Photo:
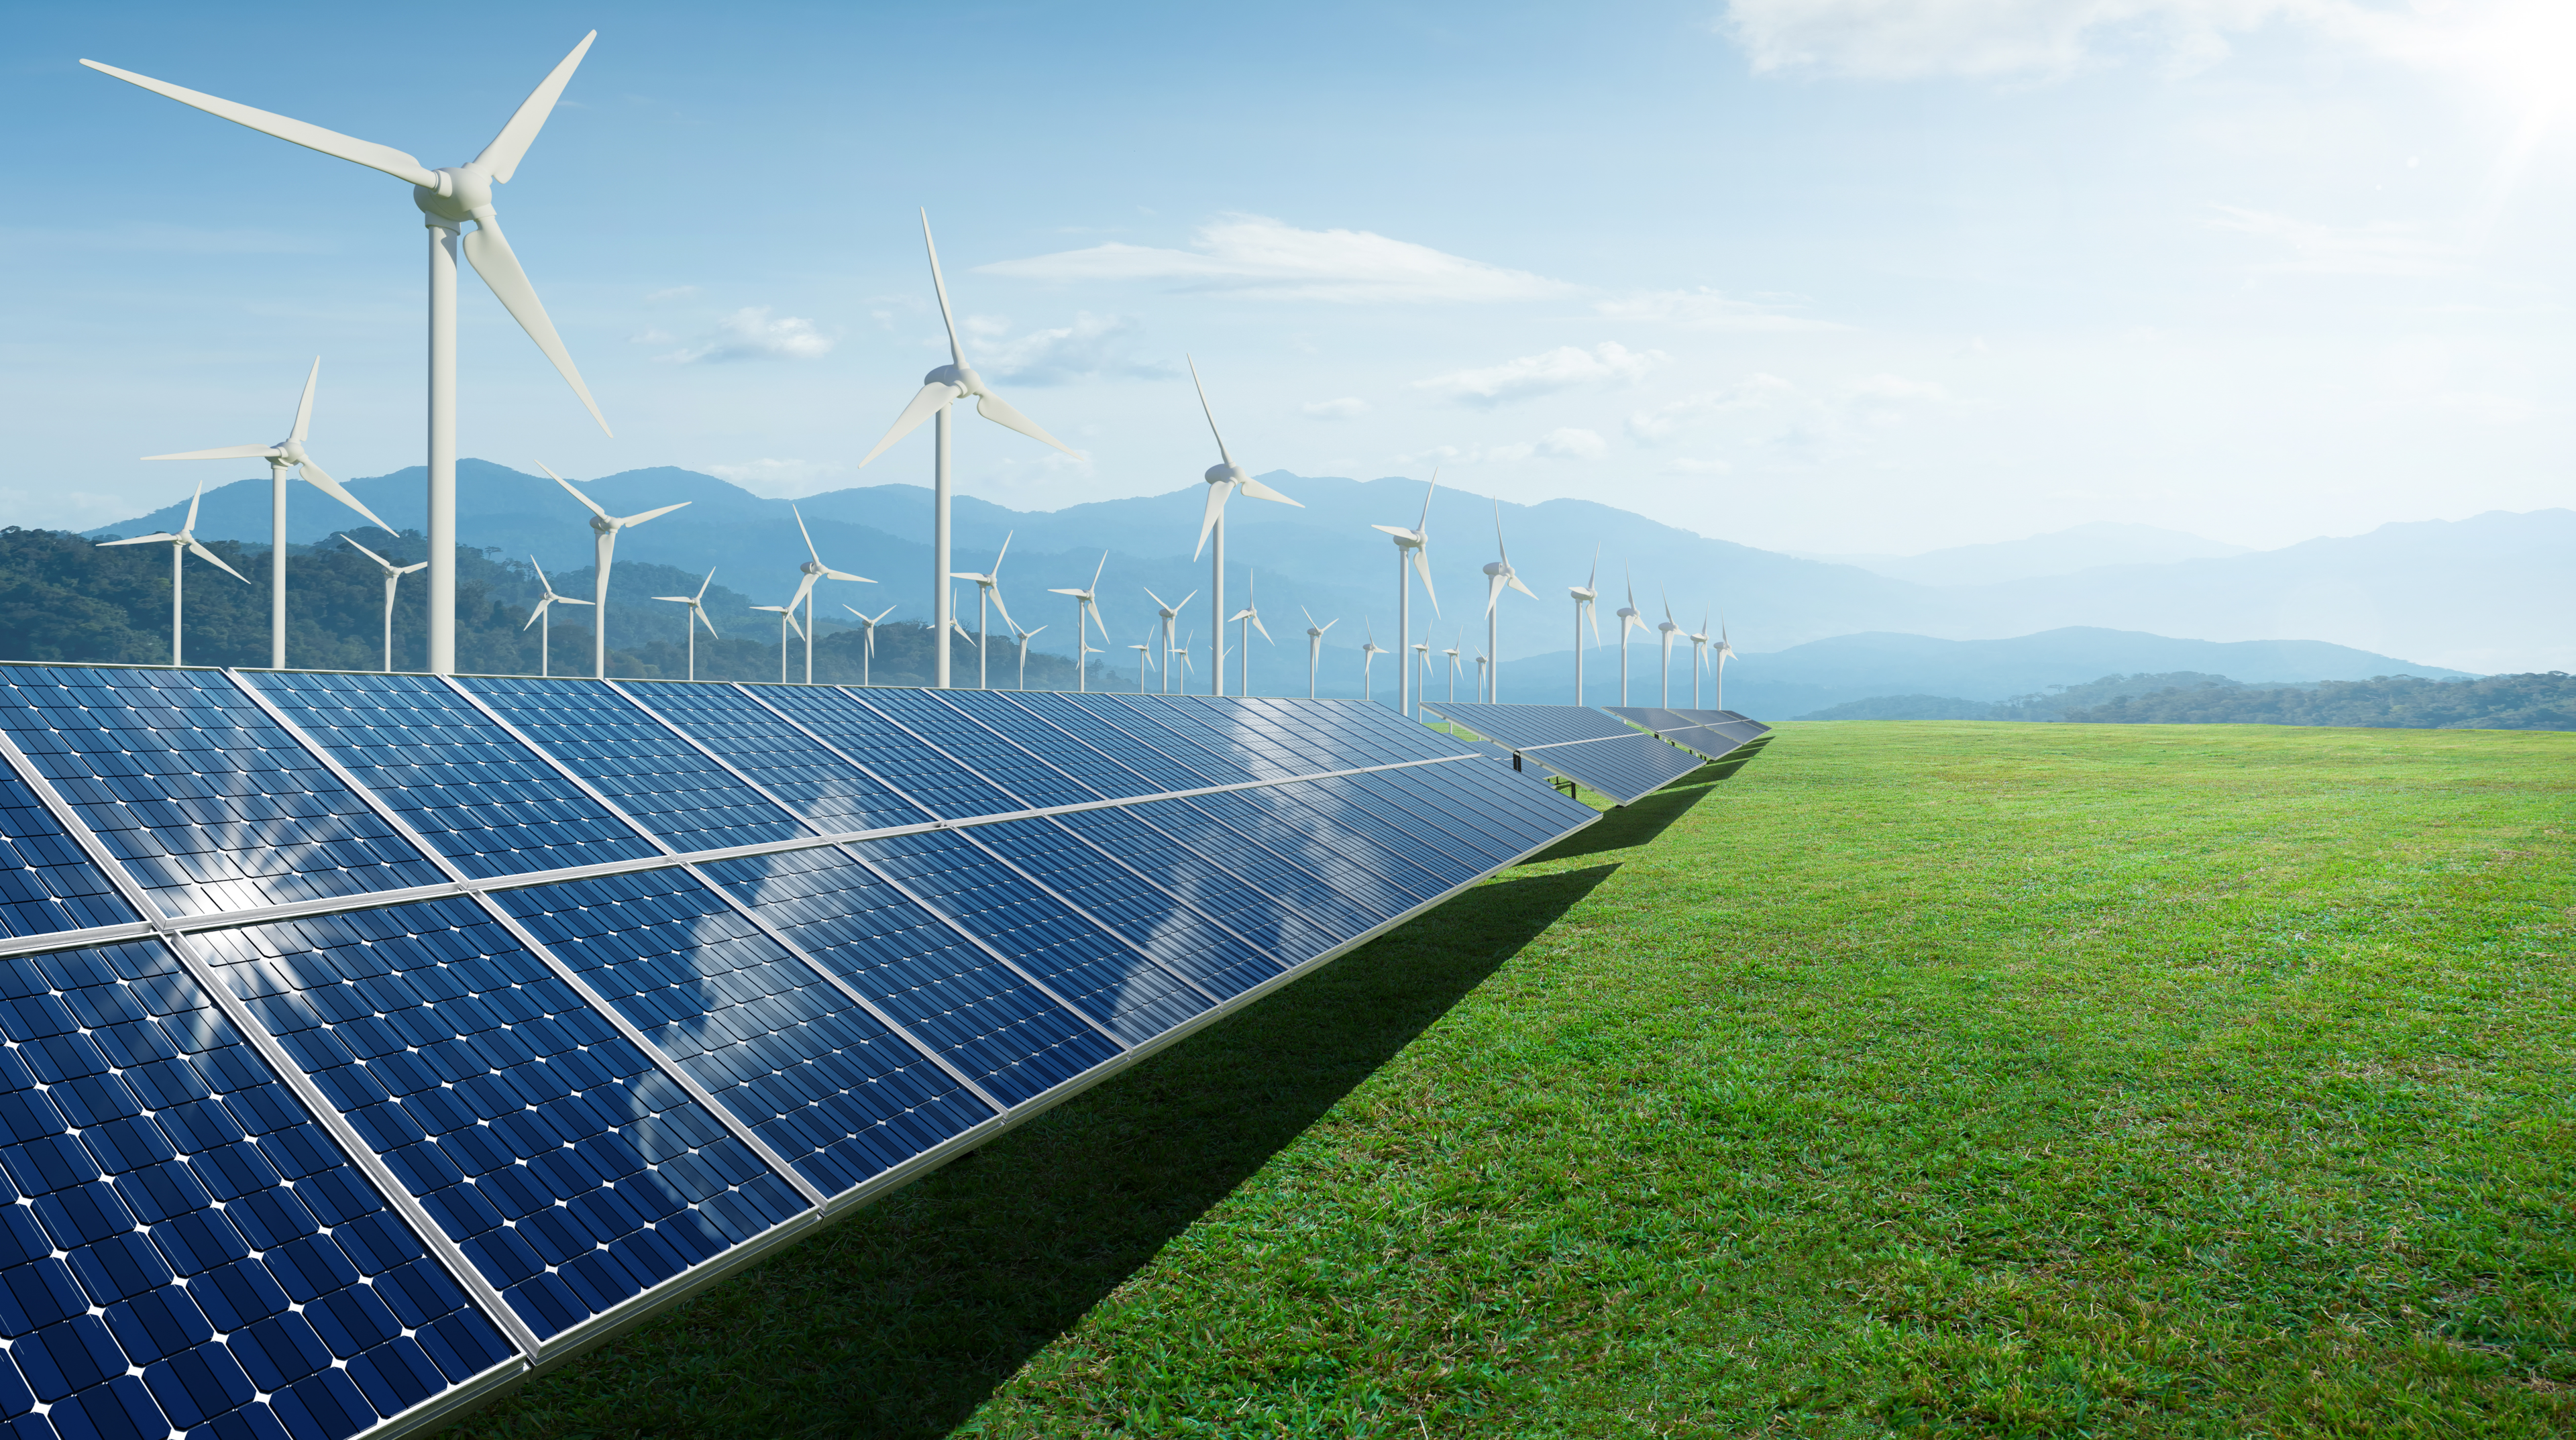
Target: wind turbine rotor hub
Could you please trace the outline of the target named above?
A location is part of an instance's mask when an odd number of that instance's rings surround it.
[[[282,453],[278,456],[272,457],[272,463],[281,467],[297,466],[305,463],[308,458],[306,451],[300,442],[291,438],[280,442],[274,447]]]
[[[1220,464],[1207,468],[1203,477],[1208,484],[1231,484],[1239,486],[1249,483],[1251,476],[1239,465]]]
[[[613,521],[605,517],[593,516],[588,523],[595,533],[603,536],[611,534],[616,530],[617,526]]]
[[[927,385],[949,385],[964,395],[980,396],[988,393],[980,377],[970,366],[958,362],[937,367],[926,374],[923,383]]]
[[[1482,572],[1490,577],[1504,577],[1512,573],[1508,567],[1499,562],[1489,562],[1482,567]]]
[[[800,573],[811,576],[819,576],[826,573],[826,567],[821,566],[818,561],[810,560],[799,565]]]
[[[415,205],[426,215],[457,225],[478,218],[476,211],[489,212],[493,209],[490,177],[477,166],[469,165],[439,169],[440,183],[438,189],[415,185],[414,190]]]

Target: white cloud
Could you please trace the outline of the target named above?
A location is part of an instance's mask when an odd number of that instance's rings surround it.
[[[1414,383],[1416,388],[1429,390],[1459,402],[1484,408],[1592,384],[1631,385],[1668,356],[1656,350],[1633,352],[1615,342],[1605,342],[1588,351],[1568,345],[1490,367],[1461,371]]]
[[[821,357],[832,349],[834,340],[822,334],[811,320],[795,317],[771,318],[771,306],[740,308],[719,321],[714,331],[660,358],[673,363],[718,362],[763,358],[812,359]]]
[[[1784,313],[1776,304],[1736,299],[1702,286],[1691,290],[1646,291],[1597,302],[1595,312],[1611,319],[1665,323],[1692,329],[1759,332],[1841,330],[1846,326]]]
[[[966,328],[980,338],[969,354],[979,370],[996,378],[1043,386],[1102,376],[1162,379],[1177,374],[1175,366],[1141,359],[1127,352],[1120,340],[1138,333],[1140,326],[1127,317],[1079,312],[1071,325],[1033,331],[1011,339],[990,339],[1007,332],[1007,322],[981,317],[970,318]]]
[[[1812,403],[1793,383],[1776,376],[1758,373],[1727,389],[1687,396],[1656,408],[1632,413],[1622,426],[1632,440],[1648,446],[1667,438],[1688,425],[1714,416],[1754,409],[1812,408]]]
[[[2285,19],[2336,22],[2356,10],[2345,0],[1731,0],[1722,27],[1746,53],[1756,72],[1805,69],[1858,78],[2065,76],[2096,62],[2105,48],[2140,47],[2163,53],[2169,64],[2186,69],[2206,66],[2228,55],[2230,37]]]
[[[2224,205],[2210,226],[2275,242],[2289,251],[2289,258],[2257,267],[2268,272],[2353,275],[2420,276],[2456,271],[2462,264],[2458,250],[2429,239],[2416,226],[2378,221],[2360,226],[2333,226]]]
[[[1332,399],[1305,403],[1301,409],[1308,418],[1335,421],[1356,418],[1371,409],[1366,401],[1357,397],[1340,397]]]
[[[1453,465],[1472,465],[1480,463],[1515,463],[1533,459],[1580,460],[1599,458],[1607,452],[1608,441],[1595,431],[1577,427],[1560,427],[1534,440],[1485,446],[1438,446],[1419,453],[1397,456],[1394,462],[1401,466],[1429,462]]]
[[[1585,428],[1561,427],[1540,438],[1535,447],[1536,453],[1542,458],[1571,459],[1594,459],[1606,454],[1608,442],[1595,431]]]
[[[985,265],[980,272],[1050,282],[1164,281],[1180,289],[1225,291],[1252,297],[1354,303],[1413,301],[1481,302],[1572,295],[1577,288],[1526,272],[1499,267],[1365,231],[1300,229],[1268,217],[1231,213],[1197,228],[1188,251],[1117,243]]]

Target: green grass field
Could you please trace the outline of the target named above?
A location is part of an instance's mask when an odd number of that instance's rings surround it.
[[[2576,1431],[2576,860],[2568,837],[2576,734],[1887,722],[1788,726],[1754,765],[1647,801],[465,1422],[480,1436],[782,1436],[2561,1435]]]

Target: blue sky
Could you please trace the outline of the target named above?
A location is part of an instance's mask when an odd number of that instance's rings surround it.
[[[12,276],[0,354],[10,395],[0,521],[81,527],[127,516],[256,467],[141,465],[135,455],[277,438],[311,356],[325,359],[312,451],[344,479],[420,461],[424,238],[401,182],[190,111],[74,65],[83,55],[457,165],[588,28],[601,36],[497,208],[617,435],[604,437],[477,280],[464,280],[461,452],[580,477],[676,463],[780,495],[928,478],[928,429],[861,472],[855,466],[944,351],[913,210],[929,208],[975,362],[998,391],[1083,453],[1074,460],[970,418],[957,445],[962,489],[1023,508],[1175,489],[1215,460],[1181,361],[1196,354],[1237,458],[1255,471],[1423,475],[1517,500],[1586,495],[1745,543],[1813,552],[1914,551],[2113,519],[2267,546],[2395,521],[2569,504],[2571,138],[2548,85],[2576,60],[2576,7],[2551,0],[1771,0],[1622,6],[566,6],[443,6],[432,46],[416,12],[380,7],[13,7],[0,22],[14,208],[0,232]]]

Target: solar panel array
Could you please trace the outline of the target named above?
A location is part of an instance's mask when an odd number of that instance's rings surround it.
[[[1627,806],[1691,773],[1734,746],[1706,723],[1690,720],[1675,712],[1626,709],[1607,711],[1590,707],[1425,701],[1425,708],[1523,758]],[[1674,734],[1642,733],[1627,716],[1669,716]]]
[[[1280,700],[0,665],[0,1201],[0,1419],[11,1437],[212,1435],[337,1440],[419,1429],[919,1173],[1598,818],[1546,784],[1374,705]]]
[[[1711,760],[1718,760],[1770,731],[1768,727],[1731,712],[1679,708],[1602,706],[1608,713],[1668,741],[1691,749]]]

